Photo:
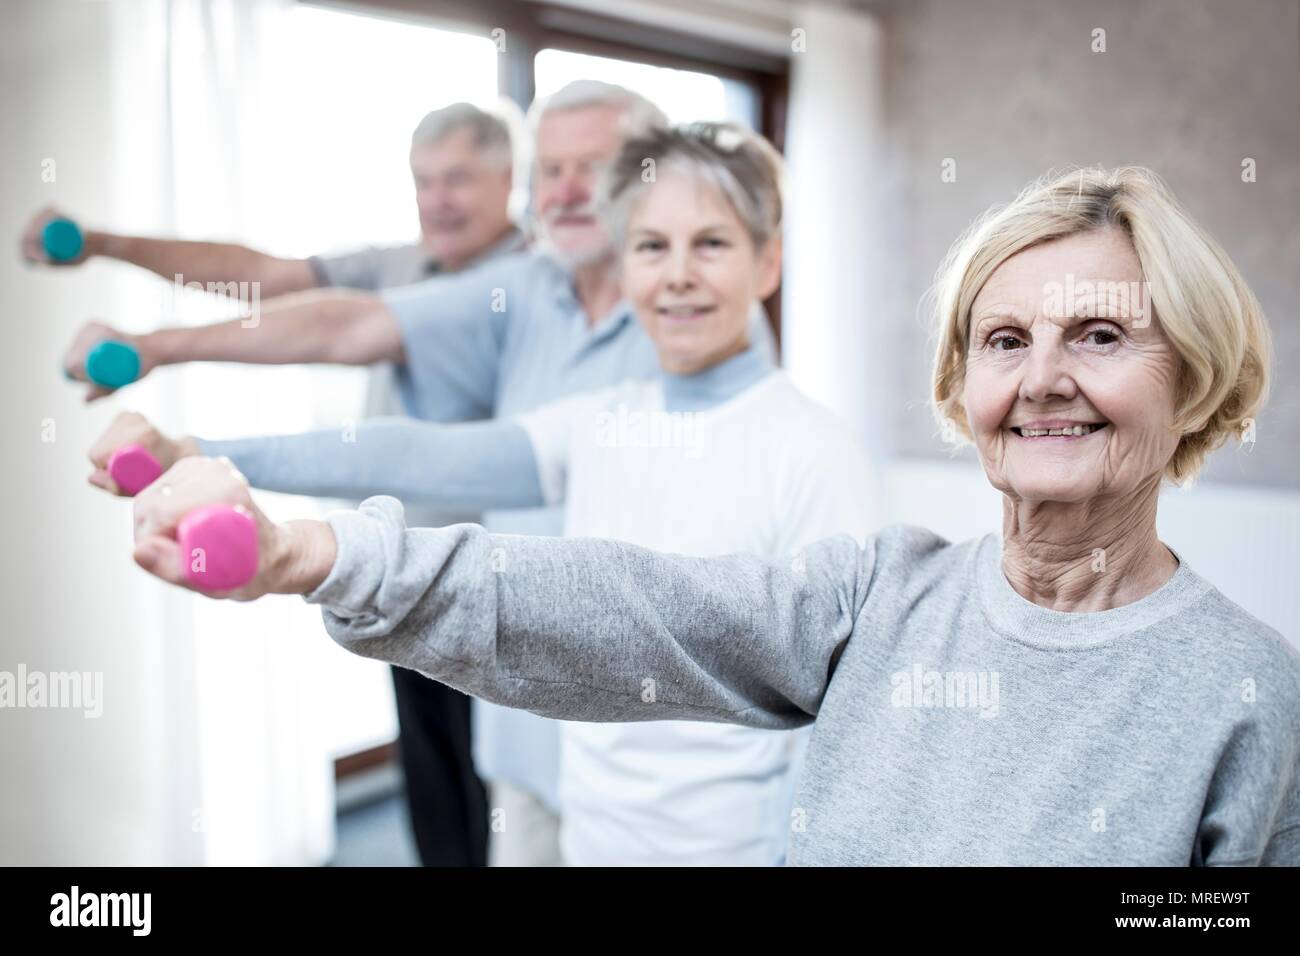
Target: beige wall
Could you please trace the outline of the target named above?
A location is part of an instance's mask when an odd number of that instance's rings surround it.
[[[1028,180],[1052,167],[1083,163],[1148,164],[1166,178],[1185,205],[1224,245],[1263,303],[1276,337],[1276,387],[1269,407],[1259,420],[1258,441],[1249,454],[1226,449],[1213,456],[1205,478],[1293,488],[1300,485],[1300,324],[1295,309],[1300,296],[1300,9],[1295,0],[1095,0],[1084,4],[1036,0],[900,0],[872,5],[885,27],[886,113],[884,194],[889,235],[898,237],[885,273],[898,276],[888,291],[881,340],[899,355],[896,386],[906,400],[897,413],[897,444],[907,454],[944,454],[924,405],[928,390],[926,335],[915,309],[950,241],[987,205],[1011,198]],[[1242,157],[1255,158],[1259,181],[1247,185],[1240,177]],[[940,164],[946,156],[957,160],[957,182],[940,181]],[[1090,52],[1092,29],[1106,29],[1107,53]]]

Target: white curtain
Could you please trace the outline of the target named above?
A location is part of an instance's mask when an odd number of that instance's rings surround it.
[[[461,99],[487,106],[496,102],[497,53],[490,39],[309,7],[283,0],[149,0],[113,6],[115,193],[122,200],[110,219],[124,231],[228,240],[292,256],[416,238],[417,225],[405,155],[410,130],[427,110]],[[174,662],[177,679],[192,681],[188,703],[198,791],[197,858],[215,864],[318,864],[332,856],[334,836],[333,759],[337,754],[389,741],[397,732],[388,667],[346,653],[325,636],[319,613],[296,598],[267,600],[250,607],[167,596],[184,602],[190,659]],[[365,381],[362,370],[205,365],[165,370],[118,401],[154,415],[166,431],[217,438],[337,427],[358,416]],[[132,273],[110,314],[135,328],[154,328],[160,319],[200,322],[233,313],[226,299],[178,295],[172,282]],[[328,503],[259,493],[259,499],[277,519],[319,515]],[[151,387],[158,394],[156,407],[133,404]]]
[[[318,699],[324,637],[318,612],[296,599],[273,599],[249,607],[181,597],[178,609],[184,617],[162,679],[190,690],[174,703],[173,718],[188,729],[198,787],[187,860],[209,864],[320,864],[332,854],[334,839],[332,757],[324,730],[328,702]],[[263,194],[258,157],[271,139],[264,76],[288,3],[283,0],[146,0],[116,6],[113,34],[117,138],[121,228],[155,234],[248,240],[248,222]],[[173,433],[219,434],[301,430],[311,425],[309,403],[286,401],[285,396],[310,394],[297,383],[305,371],[193,367],[180,374],[160,374],[160,414]],[[145,328],[170,315],[197,322],[233,314],[227,301],[178,294],[175,284],[140,276],[115,310],[118,315],[137,315]],[[276,498],[277,518],[316,512],[312,503]]]

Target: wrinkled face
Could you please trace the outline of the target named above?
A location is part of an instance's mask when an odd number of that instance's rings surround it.
[[[660,168],[657,182],[645,188],[630,210],[622,258],[622,289],[635,308],[639,320],[655,344],[664,370],[681,374],[699,371],[743,350],[747,344],[751,305],[774,292],[780,276],[780,240],[772,240],[756,252],[749,233],[726,198],[715,187],[683,173]]]
[[[603,259],[611,253],[611,239],[596,213],[596,191],[601,171],[616,155],[622,143],[619,123],[624,110],[616,106],[593,105],[545,113],[538,124],[536,168],[533,186],[534,205],[543,232],[557,253],[572,267]]]
[[[1140,262],[1129,238],[1119,229],[1104,229],[1045,242],[1014,255],[997,268],[974,300],[963,399],[974,440],[990,483],[1008,495],[1027,501],[1081,502],[1103,495],[1127,495],[1162,474],[1177,446],[1179,437],[1168,428],[1173,416],[1178,357],[1156,321],[1144,289]]]
[[[410,158],[423,243],[428,254],[445,268],[456,269],[487,250],[509,228],[508,203],[511,185],[510,163],[503,168],[476,148],[472,130],[459,128],[435,143],[413,147]]]

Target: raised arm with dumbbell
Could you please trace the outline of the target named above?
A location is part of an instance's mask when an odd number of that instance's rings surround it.
[[[178,274],[203,285],[258,282],[263,296],[268,298],[316,287],[319,283],[308,259],[273,256],[238,244],[134,236],[87,228],[54,207],[45,207],[31,217],[21,235],[20,247],[23,258],[32,263],[64,267],[79,265],[93,257],[112,258],[144,268],[171,282]]]
[[[359,365],[404,361],[402,337],[396,321],[379,297],[350,290],[317,290],[285,297],[263,305],[256,319],[235,319],[206,326],[166,328],[144,334],[127,334],[98,321],[85,324],[77,333],[63,360],[65,376],[92,384],[85,398],[91,402],[143,377],[157,367],[195,361],[232,362],[273,365],[303,363]]]

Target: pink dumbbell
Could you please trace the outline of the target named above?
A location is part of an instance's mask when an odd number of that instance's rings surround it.
[[[240,588],[255,576],[258,568],[258,541],[256,525],[252,517],[244,511],[225,504],[215,504],[200,507],[188,513],[178,525],[177,532],[183,571],[189,582],[205,590],[218,591]]]
[[[107,467],[108,474],[127,495],[134,496],[158,478],[163,470],[156,458],[142,446],[137,444],[129,444],[118,448],[109,459]]]
[[[231,506],[215,504],[200,507],[188,513],[178,525],[177,535],[183,574],[190,583],[205,590],[219,591],[240,588],[255,576],[258,566],[258,546],[256,525],[251,516]],[[108,473],[123,491],[133,496],[151,484],[162,474],[162,467],[155,457],[141,445],[131,444],[117,449],[108,461]]]

